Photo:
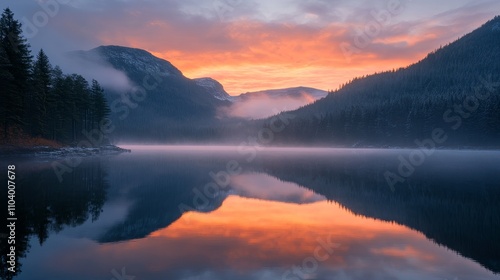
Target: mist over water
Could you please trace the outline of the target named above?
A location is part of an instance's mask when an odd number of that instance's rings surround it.
[[[307,276],[322,279],[344,276],[354,279],[360,272],[372,279],[384,279],[398,275],[404,279],[415,277],[426,279],[467,275],[471,279],[496,279],[494,273],[500,272],[498,242],[493,242],[500,234],[499,206],[500,152],[488,151],[436,151],[414,170],[411,175],[391,189],[383,175],[389,171],[397,174],[403,158],[409,160],[414,150],[283,147],[196,146],[132,145],[122,145],[132,151],[117,156],[87,158],[60,182],[55,178],[50,162],[13,159],[18,169],[25,170],[19,179],[19,194],[26,203],[19,206],[19,213],[26,213],[24,227],[38,229],[24,231],[31,247],[25,249],[26,257],[20,259],[24,269],[17,279],[81,279],[113,277],[110,271],[125,267],[128,274],[140,279],[256,279],[279,279],[294,266],[304,267],[303,261],[314,257],[315,248],[326,242],[333,247],[325,260],[317,262],[317,268],[307,272]],[[49,256],[49,261],[59,260],[57,266],[49,266],[41,256]],[[44,193],[45,200],[38,199]]]
[[[228,107],[223,107],[219,108],[218,113],[219,117],[232,117],[250,119],[260,119],[270,117],[280,112],[294,110],[311,103],[318,99],[318,98],[306,92],[304,92],[299,95],[291,96],[281,96],[275,97],[264,95],[258,95],[236,101]]]

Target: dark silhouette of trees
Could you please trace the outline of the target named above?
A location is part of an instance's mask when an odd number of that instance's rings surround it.
[[[33,77],[32,75],[33,83],[32,82],[33,88],[32,92],[33,96],[30,97],[31,104],[30,108],[32,113],[30,114],[31,134],[35,136],[43,136],[47,135],[46,128],[48,119],[47,115],[48,111],[49,95],[51,88],[51,66],[48,58],[45,54],[43,50],[40,50],[34,63],[33,68]]]
[[[25,172],[18,182],[25,187],[16,189],[16,215],[19,219],[16,223],[16,252],[17,261],[15,273],[8,271],[7,256],[10,246],[3,237],[0,243],[0,279],[13,279],[17,275],[22,274],[22,264],[23,260],[29,252],[31,239],[35,236],[41,246],[51,234],[59,232],[65,228],[78,226],[89,220],[93,221],[97,220],[102,211],[106,198],[109,185],[106,164],[99,160],[85,160],[81,165],[75,168],[71,174],[62,181],[56,177],[50,163],[33,162],[24,166]],[[1,196],[0,202],[3,206],[7,204],[7,197]],[[6,226],[0,230],[2,236],[8,234]],[[6,220],[6,211],[0,217]]]
[[[449,136],[444,146],[451,147],[476,146],[489,147],[497,147],[500,139],[500,119],[497,111],[500,106],[500,32],[493,27],[500,22],[500,16],[481,26],[482,27],[454,42],[431,53],[423,60],[408,67],[375,74],[354,79],[326,97],[290,113],[295,117],[285,131],[277,134],[274,143],[355,146],[386,145],[415,147],[415,139],[430,138],[433,129],[444,128]],[[461,121],[460,127],[456,127],[459,117]],[[447,119],[444,113],[451,109]]]
[[[2,14],[0,21],[0,40],[2,48],[1,53],[2,72],[7,72],[2,74],[2,89],[6,88],[6,91],[2,90],[2,101],[5,101],[2,114],[5,119],[1,119],[4,126],[4,137],[10,127],[19,127],[25,124],[27,97],[29,85],[31,62],[31,56],[28,43],[22,34],[20,21],[15,20],[12,11],[7,7]]]
[[[99,122],[104,119],[108,117],[111,112],[105,98],[104,91],[103,89],[96,80],[92,80],[91,93],[91,100],[90,100],[93,110],[90,117],[90,129],[99,128]]]
[[[96,80],[92,81],[92,86],[81,76],[76,74],[65,75],[59,67],[52,67],[48,57],[43,50],[39,51],[34,62],[32,62],[29,46],[21,33],[21,24],[15,19],[11,10],[7,7],[4,11],[0,20],[0,86],[2,90],[0,96],[0,126],[3,132],[3,139],[11,137],[15,138],[22,134],[37,138],[39,137],[57,141],[63,143],[75,143],[84,138],[84,131],[96,128],[101,121],[109,115],[110,111],[104,95],[104,91]]]

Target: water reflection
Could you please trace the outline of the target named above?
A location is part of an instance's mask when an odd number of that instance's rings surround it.
[[[16,274],[7,271],[7,260],[5,256],[10,245],[2,240],[0,247],[2,253],[0,275],[4,279],[10,279],[23,269],[23,259],[29,251],[29,240],[32,244],[36,242],[41,245],[45,243],[51,233],[58,233],[68,226],[77,226],[88,220],[94,221],[98,219],[106,199],[106,190],[108,186],[106,179],[107,175],[100,160],[90,160],[83,163],[73,170],[70,175],[66,176],[62,182],[58,180],[49,162],[39,161],[14,160],[7,164],[16,164],[16,192],[15,196],[16,204],[16,242],[15,246],[18,259]],[[2,195],[0,205],[7,205],[7,195]],[[6,227],[1,227],[0,232],[3,236],[7,236]],[[2,220],[6,222],[6,211],[2,211]]]
[[[112,269],[119,271],[123,268],[137,279],[280,279],[287,272],[285,279],[455,279],[496,279],[493,272],[499,272],[500,248],[500,189],[498,185],[500,157],[496,154],[476,152],[440,152],[428,160],[403,184],[391,191],[382,174],[397,167],[397,156],[409,151],[335,150],[266,151],[250,162],[232,149],[200,150],[196,151],[162,150],[156,148],[111,158],[105,161],[88,160],[63,184],[54,181],[46,169],[26,169],[24,184],[31,186],[22,201],[35,203],[22,211],[40,214],[50,221],[42,246],[33,238],[19,279],[112,279]],[[241,162],[242,173],[232,177],[230,185],[213,197],[206,197],[208,206],[198,210],[192,203],[197,191],[213,179],[209,173],[225,170],[228,160]],[[293,266],[302,267],[305,259],[313,257],[317,247],[325,243],[338,245],[318,267],[309,271],[294,270]],[[43,224],[44,219],[26,215],[26,220],[35,225]],[[25,236],[45,236],[31,228]],[[182,214],[181,205],[192,206],[192,211]],[[35,187],[48,181],[52,187]],[[44,193],[51,193],[41,203]],[[50,209],[51,214],[44,214],[44,209]]]

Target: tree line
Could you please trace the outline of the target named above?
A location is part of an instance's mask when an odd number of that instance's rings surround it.
[[[104,95],[104,90],[95,79],[90,84],[83,76],[76,74],[65,75],[59,66],[53,67],[42,48],[34,59],[31,53],[30,45],[22,34],[22,27],[20,22],[14,18],[14,13],[7,7],[3,12],[0,21],[0,86],[1,90],[0,99],[0,127],[4,140],[15,140],[20,137],[44,138],[66,144],[73,144],[84,138],[83,132],[98,128],[100,122],[109,115],[110,110]]]
[[[354,79],[315,103],[288,113],[294,116],[286,130],[276,135],[273,144],[291,144],[357,146],[398,146],[415,147],[417,140],[430,138],[434,129],[443,129],[448,137],[440,146],[453,147],[473,147],[498,148],[500,144],[500,33],[495,27],[500,21],[500,17],[496,17],[475,31],[450,44],[430,53],[426,58],[410,66]]]

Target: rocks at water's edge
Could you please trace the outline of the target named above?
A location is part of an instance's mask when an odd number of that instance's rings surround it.
[[[122,153],[127,152],[131,152],[131,150],[125,149],[112,145],[106,145],[99,147],[65,147],[57,148],[46,146],[23,147],[15,146],[5,145],[0,147],[0,155],[32,155],[44,157],[64,157],[68,156],[75,157],[80,157],[100,155],[113,155]]]

